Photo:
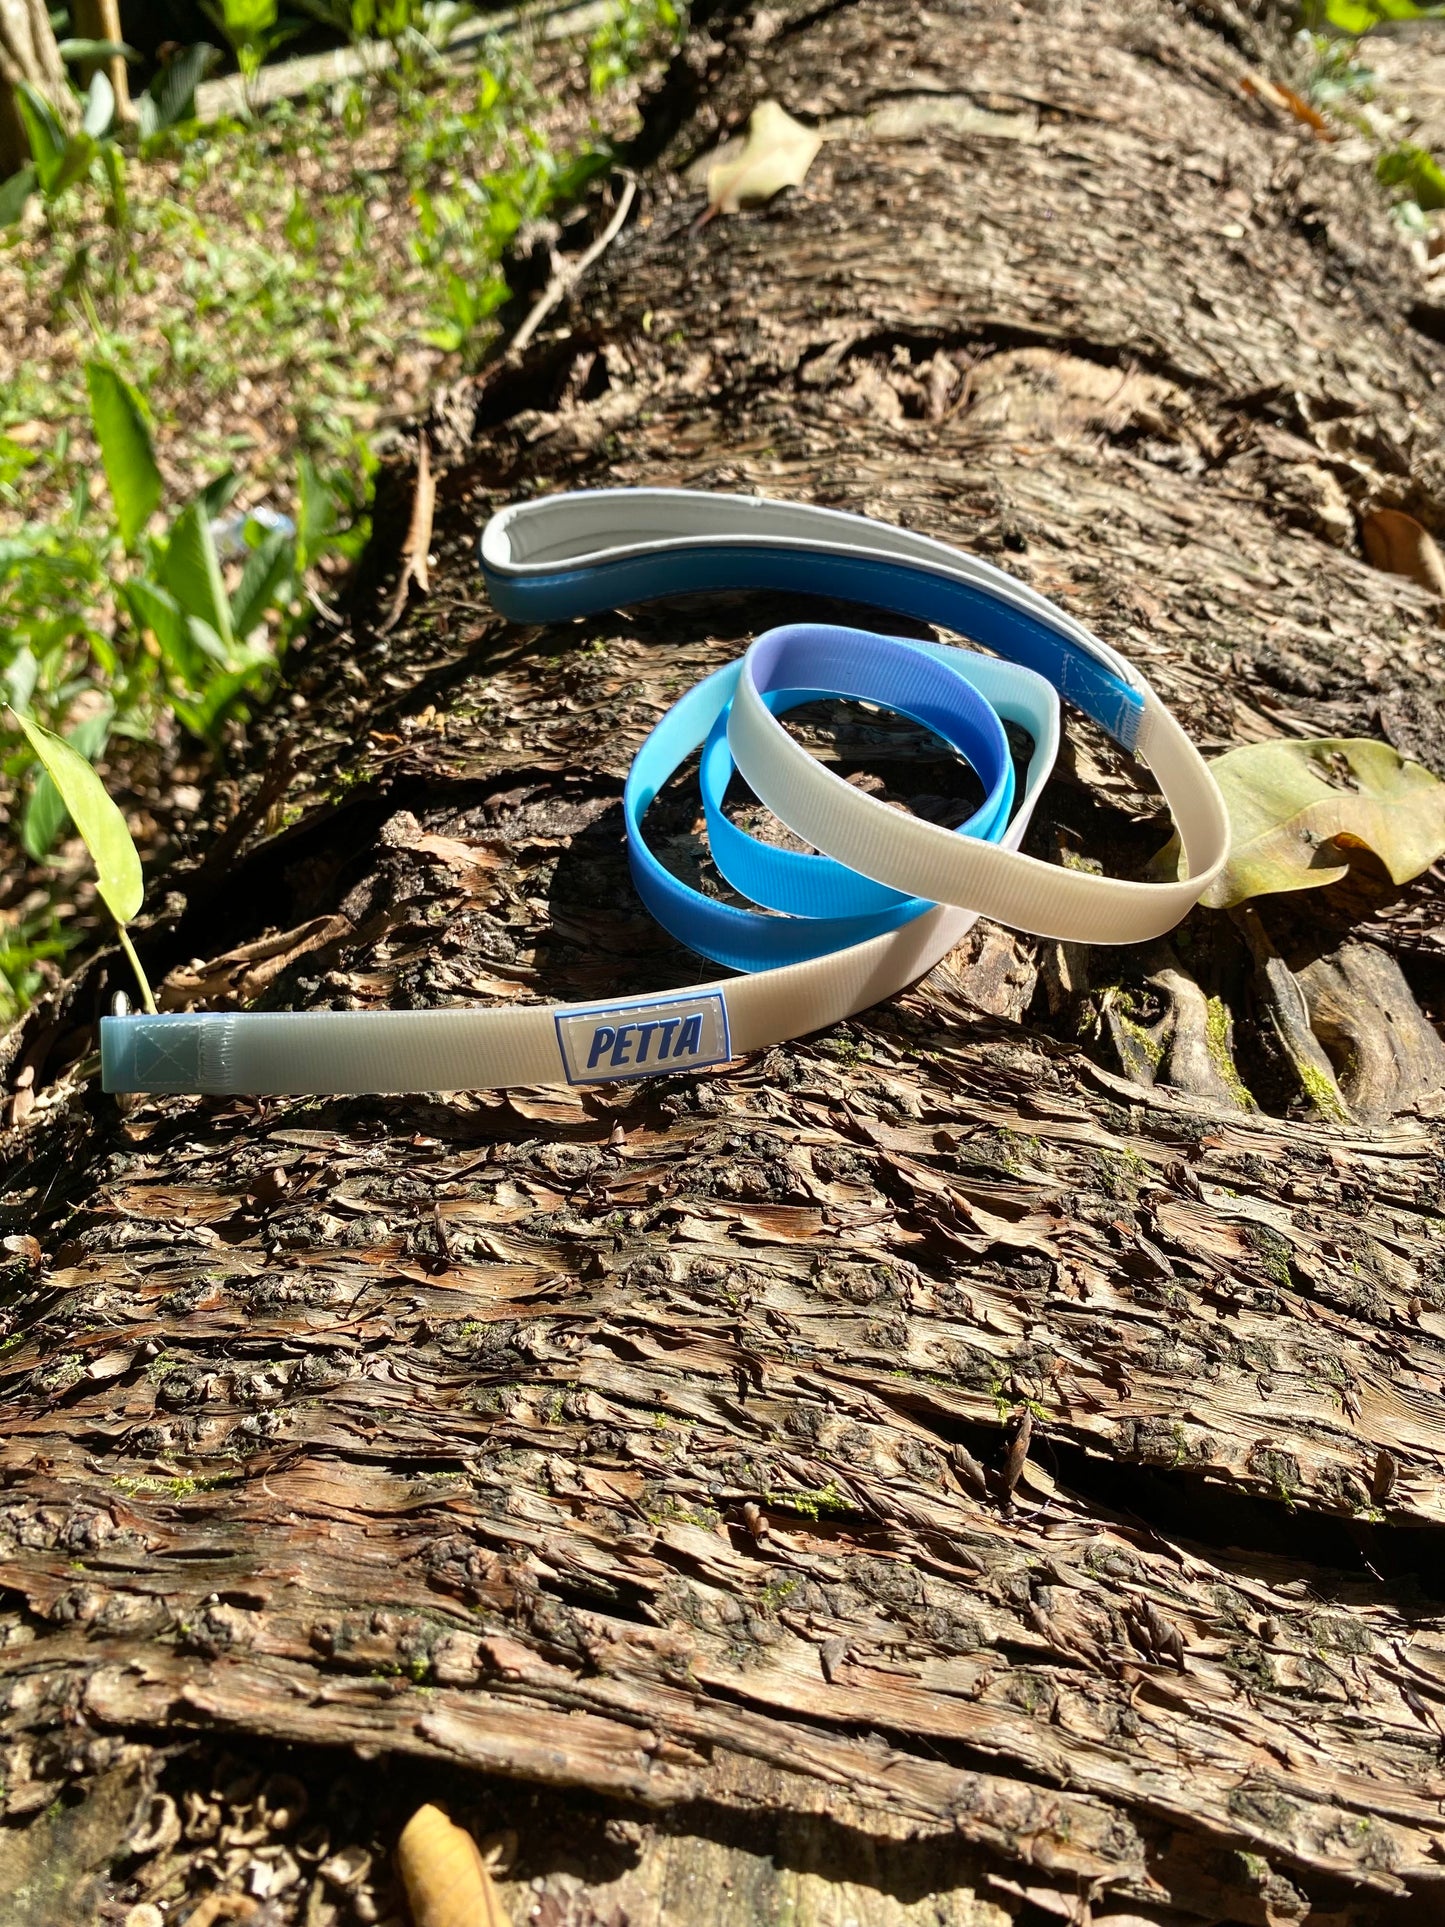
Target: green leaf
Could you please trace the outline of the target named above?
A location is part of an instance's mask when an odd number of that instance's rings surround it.
[[[123,542],[131,552],[159,502],[162,486],[146,419],[138,396],[114,368],[104,362],[90,361],[86,370],[92,419]]]
[[[148,577],[134,577],[119,586],[119,592],[138,632],[148,631],[154,636],[165,666],[189,688],[199,687],[208,672],[204,656],[192,638],[186,614],[172,595]]]
[[[38,184],[38,172],[32,161],[0,184],[0,229],[12,225],[19,220],[30,197]]]
[[[1341,33],[1353,37],[1363,36],[1378,24],[1381,16],[1376,8],[1359,0],[1327,0],[1324,13],[1328,23]]]
[[[15,99],[31,150],[42,191],[48,196],[57,191],[53,184],[59,177],[66,150],[66,134],[50,105],[34,88],[22,81],[16,88]]]
[[[616,164],[616,156],[610,148],[585,150],[564,163],[558,168],[553,180],[551,192],[559,201],[570,201],[580,197],[590,182],[600,174]]]
[[[115,141],[107,141],[101,148],[101,157],[109,181],[114,224],[119,232],[129,228],[129,204],[125,184],[125,160],[122,150]]]
[[[218,672],[227,668],[231,660],[231,650],[211,624],[198,617],[188,615],[185,619],[188,634],[204,664],[197,682],[198,688]]]
[[[69,137],[66,143],[60,167],[49,191],[53,198],[88,172],[99,151],[96,140],[85,130],[81,129]]]
[[[40,666],[28,644],[20,644],[0,673],[8,693],[11,706],[17,709],[28,705],[39,680]]]
[[[1445,207],[1445,172],[1426,149],[1406,144],[1380,156],[1376,164],[1377,178],[1386,186],[1403,187],[1420,208],[1428,211]]]
[[[278,11],[276,0],[222,0],[223,17],[228,31],[237,36],[262,34],[276,23]]]
[[[211,532],[209,516],[201,502],[191,502],[174,523],[161,571],[164,584],[187,612],[210,626],[228,647],[233,639],[230,609]]]
[[[65,61],[81,62],[119,57],[131,62],[140,58],[137,50],[123,42],[77,38],[68,38],[58,42],[58,50]]]
[[[1422,873],[1445,852],[1445,785],[1420,764],[1406,760],[1386,744],[1367,739],[1279,740],[1253,744],[1229,752],[1210,764],[1228,805],[1232,834],[1231,856],[1222,874],[1202,900],[1211,907],[1227,908],[1261,895],[1324,886],[1347,875],[1352,850],[1369,849],[1398,885]],[[1159,859],[1162,868],[1177,860],[1177,839]]]
[[[213,740],[224,715],[239,698],[254,689],[259,675],[274,662],[269,652],[256,652],[242,666],[213,677],[207,685],[199,701],[192,703],[177,701],[174,706],[178,718],[192,734],[204,740]]]
[[[43,861],[69,817],[69,812],[49,771],[43,766],[27,803],[21,826],[21,843],[27,854],[35,861]],[[109,735],[113,711],[108,705],[70,730],[65,739],[75,751],[89,763],[102,753]]]
[[[220,57],[218,50],[206,42],[198,42],[187,47],[155,76],[142,100],[142,111],[149,106],[142,132],[148,136],[194,117],[196,89]]]
[[[92,767],[69,743],[21,714],[16,717],[33,750],[50,776],[96,866],[99,892],[114,917],[122,926],[133,919],[141,907],[144,891],[140,861],[125,820]]]
[[[197,507],[212,522],[223,513],[239,490],[243,478],[239,472],[229,468],[215,477],[200,490],[195,499]]]
[[[97,70],[91,79],[84,107],[82,122],[83,131],[96,141],[103,137],[111,126],[116,106],[114,90],[108,75],[102,70]]]
[[[290,536],[283,530],[276,530],[267,535],[249,555],[239,584],[231,604],[232,629],[235,636],[243,641],[258,627],[274,603],[283,583],[292,576],[294,565],[294,547]]]
[[[336,526],[335,502],[309,455],[303,451],[298,454],[297,531],[296,541],[298,573],[304,572],[324,550]]]

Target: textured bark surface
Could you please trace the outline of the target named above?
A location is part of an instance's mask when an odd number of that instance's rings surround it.
[[[64,121],[72,122],[76,117],[72,96],[44,0],[0,0],[0,180],[22,167],[30,158],[29,146],[16,104],[16,91],[21,81],[29,84],[50,100]]]
[[[33,1018],[12,1048],[36,1083],[13,1149],[0,1533],[10,1811],[21,1816],[135,1736],[223,1729],[233,1744],[338,1745],[543,1788],[515,1913],[556,1921],[1432,1920],[1445,1884],[1445,1275],[1440,1124],[1441,878],[1398,892],[1358,883],[1236,919],[1199,912],[1171,944],[1120,957],[981,933],[922,986],[862,1019],[721,1073],[617,1090],[350,1101],[145,1101],[122,1114],[80,1082],[103,966]],[[1436,349],[1408,326],[1411,269],[1361,180],[1243,92],[1230,44],[1162,9],[855,4],[753,15],[695,39],[657,110],[642,212],[593,282],[526,355],[444,398],[430,427],[440,482],[433,594],[385,637],[365,623],[314,644],[175,872],[148,945],[172,1003],[415,1004],[640,990],[697,974],[634,905],[618,805],[630,752],[670,697],[787,610],[774,598],[709,599],[521,634],[488,612],[473,565],[481,519],[518,490],[622,481],[758,489],[886,515],[1000,558],[1135,657],[1209,750],[1274,734],[1378,734],[1445,770],[1437,603],[1360,559],[1354,511],[1386,504],[1442,526]],[[768,94],[830,126],[807,184],[765,213],[698,228],[686,167]],[[1146,777],[1077,726],[1033,847],[1128,870],[1166,838]],[[821,734],[919,806],[944,811],[954,777],[891,732],[833,718]],[[584,1796],[615,1816],[631,1863],[561,1871],[545,1840]],[[662,800],[660,846],[696,864],[692,800]],[[405,525],[407,478],[393,477],[380,516]]]

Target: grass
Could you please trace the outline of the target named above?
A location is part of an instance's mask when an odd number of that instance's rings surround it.
[[[94,448],[85,427],[84,360],[99,351],[145,395],[177,495],[190,494],[221,467],[244,466],[251,501],[284,494],[298,445],[358,504],[364,499],[370,445],[378,429],[414,410],[449,354],[485,343],[480,330],[466,343],[433,339],[447,306],[447,274],[482,289],[497,287],[497,259],[522,219],[542,211],[557,167],[546,133],[527,121],[530,89],[491,67],[433,90],[391,76],[342,89],[338,116],[329,102],[279,103],[261,122],[204,129],[137,173],[131,197],[132,232],[121,241],[104,227],[93,195],[77,187],[43,228],[18,242],[0,268],[0,429],[0,514],[54,511],[94,469]],[[112,274],[117,250],[133,257]],[[596,143],[585,125],[578,145]]]
[[[171,699],[153,641],[113,593],[122,551],[90,421],[86,363],[104,361],[143,397],[168,514],[231,470],[236,481],[225,516],[254,543],[257,510],[331,532],[305,546],[314,595],[360,548],[376,461],[436,384],[474,366],[496,334],[504,253],[523,228],[577,195],[633,127],[640,76],[669,48],[681,24],[670,0],[620,0],[614,18],[588,43],[537,48],[491,40],[464,69],[417,62],[272,108],[254,120],[182,128],[152,139],[127,166],[125,221],[95,180],[83,180],[0,234],[0,699],[63,732],[105,713],[103,768],[146,850],[151,791],[164,770],[193,795],[225,720],[267,677],[221,689],[201,743],[190,740],[196,713]],[[12,1019],[47,984],[92,917],[80,850],[71,842],[48,864],[25,863],[11,845],[0,868],[0,1025]],[[0,723],[0,811],[16,822],[35,774],[13,724]],[[305,614],[304,602],[271,622],[272,658]]]

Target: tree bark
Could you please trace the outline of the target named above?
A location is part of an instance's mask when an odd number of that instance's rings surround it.
[[[519,1817],[514,1919],[744,1921],[784,1905],[815,1920],[1376,1922],[1436,1919],[1445,1875],[1445,1280],[1436,1030],[1444,980],[1438,872],[1403,893],[1362,885],[1259,906],[1255,925],[1200,911],[1168,945],[1133,954],[1048,947],[990,930],[891,1005],[725,1072],[601,1092],[527,1091],[408,1100],[105,1103],[83,1079],[104,959],[36,1014],[10,1047],[38,1093],[15,1145],[0,1535],[12,1812],[147,1735],[354,1749]],[[668,699],[796,605],[739,596],[518,633],[485,607],[474,552],[484,515],[522,490],[630,482],[758,490],[882,514],[1001,559],[1136,658],[1208,751],[1274,734],[1379,734],[1444,769],[1435,600],[1360,559],[1355,511],[1393,505],[1442,530],[1436,351],[1410,330],[1411,271],[1370,188],[1244,89],[1238,48],[1150,0],[1113,15],[1072,0],[918,10],[850,0],[721,19],[696,33],[643,130],[643,212],[526,354],[441,397],[429,429],[439,484],[431,595],[385,636],[383,561],[406,519],[406,477],[387,481],[355,622],[313,642],[169,877],[146,947],[173,1003],[386,1006],[649,990],[696,973],[632,902],[618,804],[629,756]],[[1058,859],[1140,866],[1166,839],[1146,777],[1076,720],[1033,847]],[[762,213],[709,223],[685,170],[766,96],[828,125],[806,184]],[[835,718],[841,755],[938,804],[951,772]],[[680,789],[656,817],[673,860],[696,863],[692,800]],[[601,1813],[632,1857],[621,1869],[577,1842]],[[537,1791],[464,1793],[473,1773]]]
[[[72,122],[75,117],[70,89],[44,0],[0,0],[0,180],[27,164],[31,152],[16,105],[16,89],[25,81],[49,100],[64,122]]]
[[[118,0],[76,0],[74,17],[77,36],[123,45],[125,39]],[[104,68],[115,95],[117,122],[131,123],[138,118],[130,95],[128,66],[124,55],[113,55],[99,62],[87,63],[84,70],[86,82],[97,67]]]

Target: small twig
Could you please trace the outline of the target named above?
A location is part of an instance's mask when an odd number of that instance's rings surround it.
[[[388,634],[399,621],[407,600],[410,585],[414,581],[424,594],[429,591],[429,554],[432,537],[436,495],[436,481],[431,472],[428,441],[424,430],[419,438],[416,478],[412,508],[403,554],[403,563],[391,606],[376,633]]]
[[[509,350],[510,354],[519,354],[526,348],[543,322],[567,293],[597,261],[617,236],[626,220],[636,193],[636,179],[628,172],[613,216],[603,231],[573,264],[557,270],[513,337]]]
[[[305,589],[306,598],[317,612],[334,625],[340,626],[343,620],[341,614],[321,597],[311,586],[307,585]]]

